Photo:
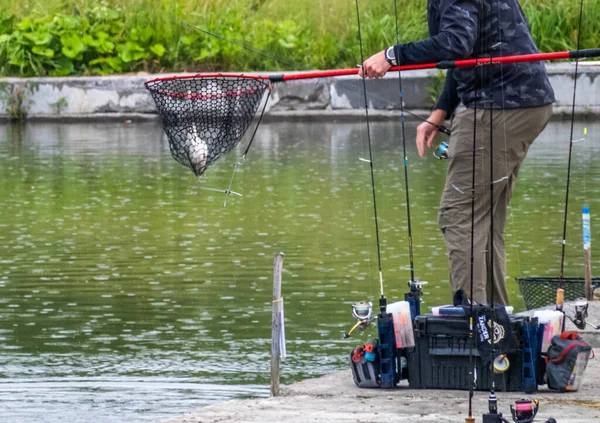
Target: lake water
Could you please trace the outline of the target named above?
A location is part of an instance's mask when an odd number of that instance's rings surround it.
[[[285,252],[283,282],[288,356],[281,365],[284,384],[345,368],[348,351],[376,334],[373,328],[346,341],[340,335],[353,325],[350,304],[360,300],[378,301],[379,286],[369,166],[358,158],[368,157],[364,123],[327,123],[275,122],[262,124],[247,161],[236,174],[232,188],[244,197],[231,196],[223,208],[224,195],[208,189],[225,189],[243,146],[218,161],[200,180],[172,159],[158,122],[131,124],[28,124],[24,126],[0,125],[0,416],[2,422],[155,422],[225,399],[268,395],[273,256]],[[570,122],[552,122],[532,148],[522,171],[507,223],[508,274],[511,300],[518,310],[525,307],[514,278],[518,276],[555,276],[559,275]],[[385,291],[390,301],[402,299],[409,277],[405,194],[398,125],[388,121],[371,123]],[[425,289],[424,308],[450,301],[445,247],[435,219],[447,163],[434,158],[418,159],[414,146],[414,122],[407,123],[410,192],[416,276],[429,282]],[[600,123],[576,122],[565,276],[583,276],[580,210],[583,205],[592,207],[592,231],[599,226],[600,152]]]

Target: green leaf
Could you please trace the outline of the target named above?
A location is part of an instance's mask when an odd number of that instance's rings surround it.
[[[103,53],[112,53],[115,47],[115,44],[109,41],[101,41],[97,47],[98,52]]]
[[[161,57],[164,55],[166,51],[165,47],[161,44],[155,44],[149,48],[155,55]]]
[[[25,18],[17,24],[17,28],[22,31],[30,29],[32,29],[34,25],[32,19],[28,18]]]
[[[60,57],[52,62],[54,69],[48,73],[52,76],[66,76],[71,74],[75,71],[74,65],[72,61],[65,57]]]
[[[123,62],[127,63],[139,60],[145,57],[145,50],[140,46],[136,43],[130,42],[129,41],[125,43],[117,45],[117,50],[119,57]]]
[[[93,66],[94,73],[95,72],[103,75],[117,72],[118,73],[123,72],[125,69],[122,62],[119,58],[115,57],[100,57],[89,62],[89,65]],[[94,66],[99,64],[101,66]]]
[[[100,41],[104,41],[109,38],[109,34],[103,31],[95,31],[94,34],[96,38]]]
[[[110,57],[106,59],[106,62],[114,71],[119,72],[123,72],[124,70],[123,62],[118,58],[116,57]]]
[[[150,40],[154,33],[154,31],[151,27],[147,26],[146,27],[140,28],[135,28],[131,30],[130,36],[133,41],[138,41],[142,43],[143,44],[145,44]]]
[[[16,49],[18,50],[11,51],[9,57],[9,63],[12,65],[23,68],[27,65],[27,62],[24,56],[24,51],[20,49]]]
[[[2,11],[1,13],[0,11],[0,32],[4,32],[8,33],[12,32],[13,21],[15,20],[15,16],[6,11]]]
[[[7,34],[1,34],[0,37],[0,43],[3,43],[9,41],[11,38],[11,36]]]
[[[195,38],[191,36],[185,36],[181,37],[181,43],[188,46],[192,44],[195,40]]]
[[[59,14],[59,15],[55,16],[54,21],[60,28],[65,29],[76,29],[81,26],[80,25],[79,19],[77,17],[73,16]]]
[[[112,42],[106,40],[109,35],[103,32],[98,32],[98,39],[94,39],[94,37],[90,35],[85,35],[81,40],[87,45],[93,47],[97,51],[102,54],[109,53],[113,51],[115,46]]]
[[[290,49],[296,47],[296,41],[295,37],[290,35],[291,36],[286,37],[286,39],[282,39],[278,40],[278,43],[283,47],[287,49]]]
[[[30,33],[24,33],[24,37],[25,37],[31,41],[36,45],[40,46],[49,44],[52,40],[52,35],[48,32],[32,32]]]
[[[96,46],[96,42],[92,36],[88,34],[87,34],[82,37],[82,42],[87,45],[95,47]]]
[[[78,37],[73,35],[61,37],[62,52],[66,57],[70,59],[74,59],[78,57],[87,48],[83,41]]]
[[[38,55],[50,58],[53,58],[55,53],[51,48],[40,46],[35,46],[32,48],[32,52]]]

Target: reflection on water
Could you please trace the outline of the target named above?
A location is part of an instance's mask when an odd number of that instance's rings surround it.
[[[32,124],[25,126],[0,126],[0,386],[0,420],[14,422],[37,421],[152,421],[186,412],[209,403],[235,397],[268,395],[272,266],[275,253],[284,251],[284,292],[289,357],[284,361],[282,372],[286,384],[345,367],[347,354],[366,334],[349,341],[339,335],[352,324],[349,303],[365,299],[375,301],[379,293],[369,168],[359,157],[368,157],[363,123],[274,123],[262,125],[245,165],[236,173],[233,189],[244,197],[231,197],[225,209],[222,194],[202,188],[226,189],[241,147],[211,167],[201,181],[171,158],[159,124]],[[558,276],[570,123],[553,121],[534,145],[522,170],[506,229],[510,298],[517,308],[524,307],[513,278],[520,275]],[[390,122],[372,124],[372,130],[385,291],[390,300],[401,299],[409,276],[405,195],[398,129]],[[409,169],[416,276],[427,281],[425,307],[449,301],[446,251],[435,219],[447,163],[432,158],[418,159],[413,145],[414,125],[409,124]],[[570,205],[566,276],[581,276],[580,207],[590,205],[594,227],[600,184],[598,124],[577,123],[576,134],[588,127],[586,138],[575,144]]]

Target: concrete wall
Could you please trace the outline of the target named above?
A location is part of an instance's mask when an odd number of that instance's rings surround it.
[[[19,89],[23,91],[22,99],[29,118],[56,119],[97,119],[108,118],[123,119],[156,118],[156,111],[154,103],[143,83],[157,75],[134,76],[35,78],[26,79],[10,78],[0,79],[0,118],[10,118],[6,93]],[[268,116],[335,116],[340,117],[364,114],[364,104],[362,98],[362,86],[357,76],[323,79],[303,80],[276,84],[268,106]],[[577,84],[576,113],[600,116],[600,62],[582,62],[579,66],[579,74]],[[432,86],[438,70],[405,72],[401,74],[406,108],[412,111],[426,111],[432,107],[431,95],[427,89]],[[371,115],[384,116],[397,112],[399,91],[397,73],[378,80],[368,80],[367,85]],[[573,92],[574,63],[547,64],[549,75],[557,97],[555,114],[570,114]]]

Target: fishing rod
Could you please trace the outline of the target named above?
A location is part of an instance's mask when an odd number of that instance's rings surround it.
[[[381,252],[378,217],[377,210],[376,193],[374,171],[369,117],[368,98],[366,86],[366,78],[363,72],[362,83],[364,102],[364,106],[366,121],[366,128],[369,156],[369,162],[371,182],[373,204],[375,225],[377,252],[379,276],[380,288],[380,305],[381,313],[385,313],[386,303],[384,292],[382,267],[381,258]],[[358,0],[355,0],[356,12],[358,27],[358,36],[360,56],[361,63],[364,63],[364,57],[359,9]],[[353,69],[357,75],[358,73],[358,69]]]
[[[556,309],[560,311],[565,315],[563,308],[564,302],[564,294],[563,283],[566,242],[567,220],[573,140],[576,93],[579,59],[583,56],[580,47],[581,26],[583,11],[583,0],[580,0],[580,7],[577,44],[577,50],[568,52],[569,58],[575,58],[575,70],[570,135],[564,215],[563,236],[560,269],[560,285],[556,293]],[[495,289],[494,274],[494,178],[493,171],[494,167],[493,126],[493,113],[492,102],[490,103],[489,111],[490,115],[490,127],[489,131],[490,141],[490,219],[489,250],[491,290],[492,327],[495,327],[496,318],[494,300]],[[514,422],[533,422],[538,410],[539,401],[522,400],[516,402],[516,408],[510,407]],[[488,413],[483,414],[483,423],[509,423],[498,411],[497,399],[495,393],[495,383],[494,368],[492,364],[492,383],[488,401]],[[580,307],[577,317],[581,318],[578,322],[585,321],[585,312]],[[492,341],[492,354],[495,358],[495,343]],[[493,79],[490,72],[489,81],[491,87]],[[555,423],[555,419],[550,419],[545,423]],[[469,417],[471,417],[471,403],[469,403]],[[519,415],[519,411],[526,411],[525,415]],[[565,318],[563,318],[563,326],[560,330],[564,330]],[[475,162],[475,148],[472,155]],[[473,279],[471,279],[471,289],[473,289]],[[475,130],[473,143],[475,146]],[[466,423],[474,422],[474,418]],[[490,96],[494,95],[490,89]],[[498,0],[496,3],[499,9]]]
[[[401,71],[398,71],[399,94],[400,100],[400,106],[401,134],[403,151],[403,155],[405,187],[405,192],[407,216],[408,247],[409,251],[410,276],[409,287],[410,287],[415,283],[414,262],[413,250],[412,233],[410,207],[409,187],[408,174],[408,160],[406,152],[406,143],[404,109],[404,103]],[[396,44],[394,47],[394,53],[395,57],[400,57],[399,48],[399,33],[398,16],[397,1],[393,0],[394,7],[396,38]]]
[[[575,61],[574,83],[572,103],[572,111],[570,132],[569,150],[567,168],[567,175],[564,212],[563,230],[561,255],[559,283],[559,287],[556,293],[556,310],[563,312],[564,300],[564,292],[563,285],[564,269],[566,245],[568,209],[571,173],[572,151],[574,140],[574,123],[576,96],[577,81],[579,60]],[[581,32],[581,26],[583,11],[583,0],[580,0],[579,23],[577,41],[577,50],[580,46]],[[563,317],[563,325],[562,330],[564,330],[565,320]]]
[[[493,92],[492,88],[493,78],[492,72],[489,72],[490,101],[489,110],[489,115],[490,119],[489,130],[490,143],[489,156],[490,173],[489,174],[490,200],[490,219],[489,242],[488,246],[490,266],[489,267],[489,277],[491,281],[491,293],[490,297],[491,313],[491,327],[496,328],[496,309],[494,301],[496,286],[494,279],[495,274],[494,267],[494,258],[495,254],[494,249],[494,178],[494,137],[493,120],[494,112],[492,104],[493,102]],[[490,365],[490,370],[492,374],[492,381],[491,388],[488,399],[489,409],[488,411],[493,414],[498,412],[497,398],[495,394],[496,386],[495,376],[496,350],[495,340],[492,337],[492,356],[494,360]],[[487,36],[488,49],[491,43],[491,37]]]
[[[394,388],[397,382],[396,347],[396,341],[392,316],[387,310],[387,300],[385,296],[384,291],[378,216],[377,212],[376,193],[373,160],[369,118],[369,112],[365,73],[363,68],[362,79],[367,138],[369,153],[369,159],[375,226],[379,274],[380,288],[380,298],[379,300],[380,312],[378,316],[378,342],[377,346],[379,357],[379,371],[381,382],[381,387],[385,389]],[[364,63],[364,58],[360,16],[359,7],[359,0],[355,0],[356,16],[357,20],[360,57],[361,63]],[[411,259],[411,271],[412,279],[414,280]],[[358,69],[353,70],[358,74]]]
[[[425,282],[416,281],[415,274],[411,217],[411,213],[409,189],[408,158],[406,147],[405,120],[404,95],[402,81],[402,73],[400,69],[398,72],[398,81],[400,105],[401,136],[402,142],[405,188],[407,227],[409,258],[410,274],[410,279],[408,283],[409,292],[405,293],[405,300],[410,305],[412,319],[420,314],[420,307],[422,292],[422,286]],[[398,14],[397,0],[393,0],[394,10],[396,41],[394,48],[394,57],[400,57],[399,44],[400,44]],[[435,124],[409,111],[408,113],[437,128],[439,131],[450,135],[450,131],[444,126]]]

